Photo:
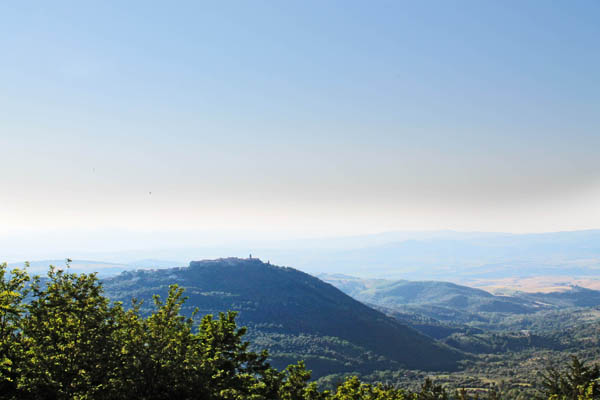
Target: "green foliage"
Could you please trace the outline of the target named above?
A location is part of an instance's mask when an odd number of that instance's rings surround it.
[[[532,398],[514,389],[500,390],[492,384],[485,389],[449,391],[445,382],[426,378],[420,386],[412,390],[379,383],[366,383],[353,375],[344,376],[330,391],[321,391],[302,360],[280,371],[269,366],[267,351],[254,352],[244,337],[247,329],[238,327],[235,312],[204,315],[198,322],[196,310],[186,317],[184,290],[176,285],[171,285],[163,298],[154,296],[150,305],[134,300],[128,309],[104,296],[102,284],[95,275],[75,274],[51,268],[46,279],[30,278],[26,271],[17,269],[9,271],[4,263],[0,268],[0,400],[28,399],[125,400],[201,399],[212,400],[451,400]],[[542,379],[544,400],[588,400],[600,398],[600,367],[587,365],[574,356],[569,364],[561,368],[548,368]],[[380,382],[406,372],[399,370],[390,375],[383,372],[374,378]],[[349,344],[330,337],[324,342],[348,348]],[[315,336],[297,336],[298,341],[312,341]],[[494,364],[493,358],[483,360],[484,365]],[[418,375],[412,374],[413,380],[421,379]]]
[[[534,348],[541,349],[545,348],[559,350],[564,347],[556,338],[537,335],[529,332],[523,333],[505,332],[501,333],[491,332],[475,334],[456,333],[451,335],[443,340],[443,342],[453,347],[469,353],[497,353],[516,352]]]
[[[600,380],[600,366],[596,365],[592,366],[586,366],[575,356],[571,356],[571,363],[561,369],[554,366],[549,366],[543,375],[542,382],[544,390],[544,395],[552,399],[579,399],[596,398],[600,398],[600,386],[597,381]]]
[[[411,398],[417,399],[419,397],[407,397],[404,391],[391,388],[386,388],[381,385],[374,385],[362,383],[356,376],[349,378],[339,386],[331,398],[333,400],[403,400]]]
[[[25,306],[23,302],[29,291],[26,286],[30,279],[28,275],[24,270],[18,269],[14,269],[8,273],[6,264],[0,264],[0,393],[15,393],[16,389],[16,381],[19,375],[16,366],[18,360],[22,358],[22,354],[24,350],[21,344],[22,328],[22,316],[25,311]]]
[[[278,395],[281,400],[324,400],[329,398],[329,392],[320,393],[315,382],[309,383],[312,374],[306,369],[303,361],[299,361],[297,364],[288,366],[283,372],[284,377],[278,391]]]
[[[449,396],[445,389],[440,385],[436,385],[431,379],[427,378],[423,384],[422,383],[421,389],[416,397],[419,400],[448,400]]]
[[[181,312],[189,317],[195,308],[199,308],[199,315],[214,314],[224,310],[238,310],[238,321],[249,328],[249,334],[258,345],[265,346],[270,342],[274,346],[269,346],[272,364],[280,368],[303,358],[316,377],[341,372],[365,372],[377,369],[393,369],[405,366],[410,368],[451,370],[457,368],[457,361],[464,358],[463,354],[409,328],[404,324],[353,299],[332,286],[314,277],[295,269],[279,267],[264,263],[257,259],[222,259],[191,262],[190,267],[126,272],[103,281],[109,298],[127,302],[132,295],[146,302],[141,308],[142,314],[150,313],[152,296],[157,293],[165,296],[171,283],[176,282],[185,289],[188,299]],[[280,346],[283,339],[288,346]]]
[[[197,325],[192,317],[182,316],[182,310],[185,300],[182,289],[175,285],[171,285],[165,299],[154,295],[152,311],[146,315],[141,314],[142,303],[133,300],[131,308],[125,310],[120,303],[111,303],[103,294],[103,287],[95,275],[75,274],[51,268],[45,281],[36,277],[28,288],[29,276],[24,270],[8,272],[5,264],[0,266],[0,324],[2,360],[0,399],[75,399],[80,400],[103,399],[138,399],[142,400],[183,399],[224,400],[319,400],[357,398],[374,399],[402,399],[399,391],[360,383],[356,386],[356,377],[345,382],[333,393],[319,391],[315,383],[310,382],[311,375],[302,361],[279,372],[267,364],[268,352],[252,352],[248,343],[242,339],[247,329],[237,327],[235,312],[219,313],[218,318],[206,314]]]
[[[184,301],[182,289],[172,285],[165,301],[155,296],[153,312],[145,318],[140,313],[140,303],[135,301],[127,312],[119,303],[111,304],[102,293],[102,286],[95,275],[73,274],[52,268],[45,282],[36,277],[28,290],[25,285],[30,279],[24,271],[17,270],[7,273],[6,264],[0,267],[2,349],[2,399],[233,399],[276,399],[281,387],[291,387],[304,382],[303,390],[308,394],[316,391],[314,385],[307,385],[309,374],[301,364],[281,373],[268,366],[266,352],[256,353],[248,350],[249,343],[242,341],[245,329],[236,327],[235,312],[220,313],[217,319],[207,314],[197,326],[192,319],[180,315]],[[24,300],[29,293],[30,301],[25,305]]]
[[[19,366],[18,388],[37,399],[60,399],[111,398],[111,392],[105,383],[117,373],[118,361],[113,355],[118,351],[119,344],[115,339],[115,333],[118,329],[118,318],[122,311],[120,305],[110,306],[108,301],[101,293],[101,287],[95,275],[79,275],[67,273],[52,268],[48,274],[48,284],[41,284],[39,279],[35,279],[31,287],[33,300],[26,306],[28,313],[22,322],[22,336],[20,342],[26,350]]]

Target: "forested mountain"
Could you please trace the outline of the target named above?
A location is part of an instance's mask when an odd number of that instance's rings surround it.
[[[190,314],[197,307],[200,315],[229,310],[239,311],[239,323],[249,327],[249,336],[257,347],[269,349],[275,366],[284,366],[297,359],[304,359],[317,376],[333,372],[362,371],[403,367],[425,369],[455,369],[463,354],[443,345],[396,320],[357,301],[331,285],[298,270],[274,266],[256,259],[227,258],[215,260],[192,262],[189,267],[168,269],[126,272],[104,281],[107,295],[114,300],[129,302],[133,296],[149,305],[153,294],[166,295],[170,284],[175,283],[184,288],[187,299],[183,313]]]
[[[540,368],[539,358],[528,350],[530,340],[504,344],[506,336],[491,337],[491,341],[482,335],[478,341],[464,341],[458,345],[489,353],[497,345],[504,355],[483,354],[467,362],[461,370],[453,374],[444,371],[433,378],[418,371],[399,369],[373,372],[362,377],[373,384],[364,383],[352,374],[331,375],[310,383],[311,375],[301,360],[279,371],[267,364],[268,351],[251,351],[245,339],[246,328],[238,328],[235,311],[203,316],[200,321],[181,315],[184,289],[171,284],[166,298],[153,297],[153,305],[146,305],[143,312],[138,301],[128,311],[118,302],[112,302],[104,296],[103,285],[94,274],[74,274],[66,270],[51,267],[45,278],[32,277],[24,270],[16,269],[7,274],[7,264],[0,265],[0,400],[48,399],[63,400],[79,399],[142,400],[186,399],[219,400],[413,400],[526,399],[535,398],[592,400],[600,397],[600,367],[589,362],[598,341],[576,346],[585,353],[588,362],[573,354],[558,353],[560,364]],[[588,325],[583,335],[566,335],[584,338],[594,334],[594,325]],[[522,348],[512,355],[508,346]],[[565,355],[570,355],[571,363],[565,363]]]
[[[517,293],[518,297],[523,299],[532,300],[547,306],[562,307],[593,307],[600,306],[600,291],[574,286],[571,290],[547,293]]]
[[[406,306],[416,310],[433,310],[440,307],[455,310],[462,313],[495,312],[514,313],[525,313],[534,312],[544,307],[544,303],[539,302],[537,297],[531,294],[526,296],[497,296],[483,290],[455,284],[450,282],[430,281],[414,281],[400,280],[396,281],[363,279],[340,275],[320,275],[321,279],[332,284],[358,300],[363,302],[380,306],[394,308]]]
[[[319,276],[324,280],[331,283],[357,299],[409,325],[422,333],[463,351],[471,353],[499,353],[507,351],[519,351],[529,348],[560,350],[564,348],[564,330],[596,319],[600,298],[600,291],[574,287],[567,291],[547,293],[532,293],[516,292],[509,296],[498,296],[482,290],[447,282],[431,281],[391,281],[379,279],[364,279],[338,274]]]
[[[414,312],[434,318],[456,321],[475,321],[480,318],[482,313],[527,314],[547,310],[554,310],[569,307],[591,307],[600,306],[600,291],[575,286],[566,291],[546,293],[535,293],[515,292],[510,295],[495,295],[483,290],[441,281],[415,281],[401,280],[395,281],[379,279],[364,279],[338,274],[333,275],[321,274],[320,278],[338,288],[361,302],[401,312]]]

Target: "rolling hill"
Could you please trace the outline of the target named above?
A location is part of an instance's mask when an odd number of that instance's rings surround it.
[[[391,316],[425,334],[464,351],[473,352],[476,347],[472,342],[480,340],[472,336],[492,332],[512,331],[517,332],[543,326],[546,333],[560,325],[556,320],[564,320],[566,315],[585,313],[596,314],[594,308],[600,307],[600,291],[575,286],[571,286],[568,290],[546,293],[532,293],[515,291],[509,296],[492,294],[482,290],[440,281],[391,281],[380,279],[366,279],[337,274],[331,275],[321,274],[320,278],[332,284],[358,300]],[[538,341],[529,338],[528,342],[547,345],[555,348],[560,347],[550,338]],[[510,334],[504,340],[520,346],[523,338],[517,337],[516,342]],[[468,336],[469,346],[457,340],[457,336]]]
[[[239,324],[249,327],[249,335],[258,347],[269,349],[275,366],[281,367],[298,359],[304,359],[317,377],[328,373],[396,368],[402,367],[433,370],[454,370],[464,354],[439,343],[394,319],[357,301],[331,285],[298,270],[275,266],[256,259],[227,258],[214,260],[191,262],[190,267],[126,272],[104,281],[107,295],[113,299],[127,302],[132,296],[144,301],[148,308],[153,294],[166,295],[169,284],[175,283],[185,288],[188,299],[184,311],[189,314],[196,306],[202,315],[227,310],[239,311]]]
[[[359,301],[384,307],[395,308],[406,306],[411,307],[442,307],[466,313],[493,312],[516,313],[526,313],[538,311],[541,306],[535,296],[497,296],[483,290],[441,281],[412,281],[404,280],[392,281],[377,279],[363,279],[341,275],[321,275],[320,278],[339,288]]]

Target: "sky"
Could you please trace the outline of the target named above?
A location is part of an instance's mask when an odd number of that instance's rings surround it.
[[[0,235],[54,232],[186,232],[247,232],[288,237],[361,234],[397,230],[433,230],[537,232],[600,228],[600,3],[596,1],[464,1],[227,1],[211,2],[105,1],[1,2],[0,12]]]

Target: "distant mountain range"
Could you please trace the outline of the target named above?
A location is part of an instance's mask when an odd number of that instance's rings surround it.
[[[319,255],[320,266],[329,273],[341,273],[376,278],[422,280],[443,280],[462,281],[477,278],[527,277],[540,275],[583,276],[600,276],[600,230],[533,234],[467,233],[449,232],[358,247]],[[301,262],[300,267],[307,269],[317,261],[315,260]],[[388,239],[392,241],[393,234]]]
[[[600,291],[574,286],[570,290],[550,293],[535,293],[515,292],[510,295],[495,295],[483,290],[441,281],[419,281],[371,279],[360,278],[339,274],[322,274],[318,277],[333,285],[359,301],[376,307],[402,320],[410,321],[410,315],[415,314],[455,324],[477,321],[491,313],[508,314],[527,314],[547,310],[553,310],[574,307],[600,307]],[[416,327],[420,322],[409,324]]]
[[[125,271],[136,270],[142,268],[161,268],[178,266],[179,262],[149,259],[134,261],[126,264],[122,263],[100,261],[88,260],[76,260],[69,262],[69,270],[76,273],[89,273],[96,272],[101,277],[113,276]],[[50,265],[60,268],[66,268],[66,259],[53,259],[49,260],[40,260],[29,262],[29,273],[34,274],[45,275]],[[9,268],[19,267],[23,269],[25,262],[8,263]]]
[[[453,370],[465,355],[426,336],[398,321],[357,301],[331,285],[298,270],[275,266],[256,259],[227,258],[215,260],[191,262],[189,267],[147,271],[124,272],[115,277],[104,280],[107,295],[113,299],[127,302],[133,297],[143,300],[148,308],[154,294],[166,295],[169,284],[176,283],[185,288],[188,299],[184,311],[190,314],[195,307],[203,314],[232,310],[239,311],[239,323],[249,327],[250,336],[257,347],[270,349],[275,366],[282,367],[299,359],[304,359],[317,376],[338,372],[365,371],[405,367],[409,368]]]
[[[230,255],[246,256],[251,253],[279,265],[291,265],[303,271],[314,274],[323,272],[348,274],[368,278],[451,281],[470,284],[478,280],[491,280],[547,276],[600,278],[600,230],[528,234],[441,231],[421,232],[391,232],[369,235],[298,240],[240,240],[227,245],[226,237],[222,239],[223,245],[208,244],[206,237],[201,236],[196,247],[188,244],[195,236],[191,233],[175,235],[162,234],[158,245],[154,236],[143,237],[149,247],[135,235],[122,237],[119,243],[120,247],[131,241],[141,250],[113,251],[106,253],[93,253],[70,250],[62,256],[80,260],[104,260],[127,267],[161,268],[187,265],[189,261],[197,257],[208,258]],[[12,248],[18,244],[2,237],[4,248],[0,248],[0,254],[14,254]],[[99,270],[106,276],[111,270]],[[186,244],[171,243],[175,239]]]
[[[99,269],[118,275],[104,277],[105,291],[110,298],[128,303],[134,297],[144,301],[143,311],[149,311],[154,293],[165,297],[170,284],[176,283],[185,288],[188,299],[184,311],[189,314],[197,307],[201,315],[229,310],[239,311],[239,323],[249,328],[248,337],[257,349],[268,348],[274,365],[280,369],[299,359],[305,360],[316,377],[337,373],[352,372],[367,373],[377,370],[396,370],[403,368],[433,370],[454,370],[460,361],[473,357],[472,353],[495,353],[532,347],[559,350],[562,345],[558,337],[520,333],[532,326],[548,326],[554,330],[575,310],[583,319],[600,306],[600,291],[574,286],[565,291],[546,293],[529,293],[514,291],[507,295],[495,295],[484,290],[442,281],[417,281],[362,278],[341,274],[320,274],[318,278],[292,268],[279,267],[256,259],[226,258],[191,262],[189,267],[142,269],[132,270],[138,267],[162,265],[156,260],[140,261],[133,265],[73,260],[71,270],[77,272],[89,272]],[[31,264],[32,272],[45,272],[49,263],[64,268],[65,260],[48,260]],[[557,316],[563,321],[547,324]]]
[[[520,313],[534,312],[543,307],[535,301],[535,297],[531,294],[530,299],[522,297],[506,296],[496,296],[483,290],[441,281],[411,281],[403,280],[395,281],[362,279],[343,275],[319,275],[321,279],[332,284],[351,296],[365,303],[386,307],[393,307],[409,305],[417,306],[422,305],[445,307],[473,313],[482,312],[497,312]]]

